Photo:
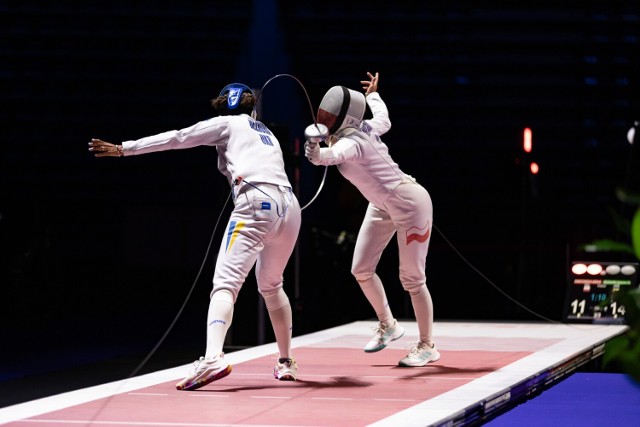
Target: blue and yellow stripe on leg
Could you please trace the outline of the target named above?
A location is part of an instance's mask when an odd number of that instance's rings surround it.
[[[228,252],[233,245],[241,229],[245,227],[245,222],[241,221],[230,221],[229,228],[227,234],[226,246],[225,251]]]

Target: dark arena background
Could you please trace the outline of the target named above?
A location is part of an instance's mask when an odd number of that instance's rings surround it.
[[[614,249],[631,244],[628,224],[638,206],[620,194],[639,191],[640,158],[626,135],[640,117],[640,0],[503,2],[487,1],[341,1],[303,2],[269,0],[203,1],[6,1],[2,1],[0,156],[0,407],[127,377],[192,362],[204,352],[206,315],[216,254],[230,208],[224,205],[230,188],[218,170],[216,150],[204,147],[125,158],[95,158],[86,148],[91,137],[118,142],[189,126],[212,115],[211,101],[226,84],[238,81],[259,90],[275,74],[293,74],[305,87],[315,112],[326,89],[337,84],[359,90],[367,71],[380,72],[380,92],[389,109],[392,128],[383,138],[396,162],[428,190],[433,200],[435,225],[426,270],[437,322],[488,323],[496,322],[549,323],[566,321],[568,272],[573,261],[639,262],[632,252]],[[350,273],[351,255],[367,201],[331,166],[320,194],[304,212],[298,246],[285,274],[285,288],[294,309],[294,337],[358,321],[374,324],[374,314]],[[312,166],[303,155],[304,128],[314,121],[302,86],[285,75],[270,82],[261,94],[260,117],[277,135],[302,206],[312,199],[322,181],[324,168]],[[274,341],[252,274],[240,293],[225,350],[231,353]],[[378,267],[396,317],[413,320],[411,305],[398,280],[397,247],[391,242]],[[584,247],[604,239],[611,244],[601,252],[588,252]],[[582,370],[607,371],[596,357]],[[531,150],[524,150],[525,128],[531,130]]]

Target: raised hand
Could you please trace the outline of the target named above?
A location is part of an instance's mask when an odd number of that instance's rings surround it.
[[[379,73],[377,71],[374,76],[372,73],[368,72],[367,73],[368,78],[369,76],[369,80],[362,80],[361,83],[363,85],[363,89],[365,92],[365,96],[373,92],[377,92],[378,88]]]

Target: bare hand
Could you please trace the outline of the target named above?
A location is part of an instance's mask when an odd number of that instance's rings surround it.
[[[377,92],[378,88],[379,73],[377,71],[374,75],[369,72],[367,72],[367,74],[370,80],[365,80],[361,81],[362,86],[363,84],[363,89],[365,92],[365,96],[373,92]]]
[[[88,143],[89,147],[89,151],[94,152],[95,157],[120,157],[124,155],[121,146],[104,141],[100,139],[90,139],[92,140]]]

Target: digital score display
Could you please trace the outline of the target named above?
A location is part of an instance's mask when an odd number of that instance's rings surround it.
[[[625,308],[621,301],[621,297],[630,290],[638,286],[638,263],[594,262],[586,262],[574,261],[570,266],[563,318],[565,322],[582,323],[624,324]]]

